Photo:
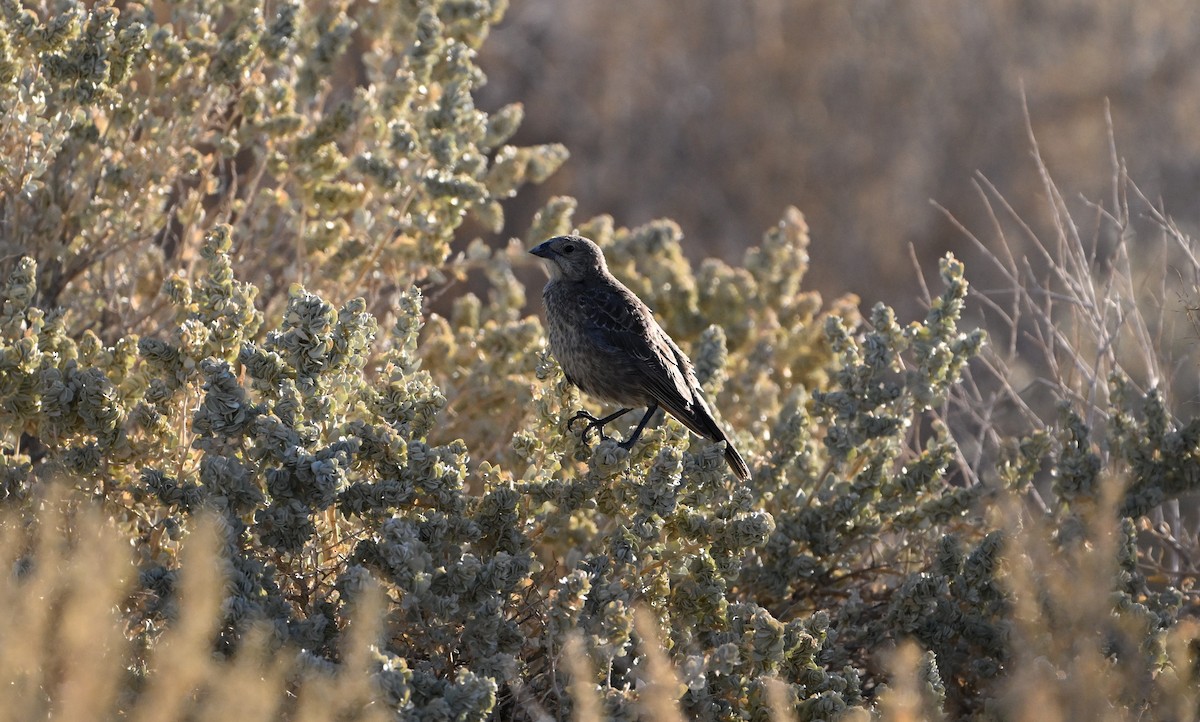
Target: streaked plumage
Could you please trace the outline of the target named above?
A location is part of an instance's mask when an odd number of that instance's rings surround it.
[[[748,466],[713,418],[690,361],[655,320],[649,308],[609,272],[600,248],[588,239],[578,236],[559,236],[540,244],[530,252],[544,259],[551,277],[543,292],[550,348],[569,380],[592,397],[622,407],[617,413],[598,419],[583,411],[571,420],[588,419],[585,435],[594,427],[603,431],[603,425],[636,407],[647,407],[646,415],[622,446],[631,447],[659,405],[693,432],[712,441],[726,442],[725,458],[740,480],[749,478]]]

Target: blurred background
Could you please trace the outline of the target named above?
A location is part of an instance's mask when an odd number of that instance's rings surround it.
[[[950,249],[967,261],[968,278],[986,288],[990,268],[932,200],[986,241],[996,235],[975,181],[986,177],[1036,232],[1048,232],[1048,209],[1022,111],[1023,93],[1040,151],[1076,220],[1086,225],[1097,214],[1082,199],[1113,205],[1114,165],[1106,111],[1110,107],[1116,153],[1140,188],[1189,231],[1200,215],[1194,196],[1200,169],[1200,2],[1180,0],[1129,3],[1122,0],[920,0],[898,3],[881,0],[689,0],[686,4],[647,0],[512,0],[507,16],[484,45],[480,62],[490,78],[479,102],[489,112],[514,99],[524,102],[527,117],[514,143],[563,142],[573,157],[547,184],[521,192],[508,208],[508,235],[521,235],[534,211],[551,195],[570,194],[579,200],[578,220],[609,212],[624,226],[668,216],[681,223],[692,258],[715,255],[735,262],[793,204],[805,213],[813,233],[811,287],[829,294],[856,292],[868,304],[880,299],[911,313],[917,306],[919,290],[910,256],[910,243],[925,273],[936,272],[936,259]]]

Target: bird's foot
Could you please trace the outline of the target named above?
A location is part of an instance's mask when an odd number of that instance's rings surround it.
[[[604,434],[603,429],[606,419],[597,418],[585,410],[580,410],[567,421],[566,428],[573,432],[576,422],[583,421],[587,422],[583,429],[581,438],[584,443],[588,443],[589,437],[593,430],[597,430],[601,440],[605,440],[609,437]]]

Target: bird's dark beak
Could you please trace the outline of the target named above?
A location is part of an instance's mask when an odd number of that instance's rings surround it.
[[[554,255],[554,251],[549,247],[549,242],[545,242],[528,251],[534,255],[546,259],[551,259]]]

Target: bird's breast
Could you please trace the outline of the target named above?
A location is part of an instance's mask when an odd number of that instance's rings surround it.
[[[613,356],[613,350],[600,345],[585,330],[595,322],[588,319],[589,308],[577,291],[552,282],[543,293],[547,323],[547,333],[550,349],[568,378],[584,392],[600,401],[627,406],[642,406],[649,402],[635,379],[629,377],[625,362]]]

